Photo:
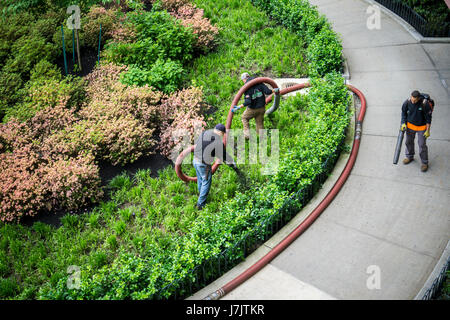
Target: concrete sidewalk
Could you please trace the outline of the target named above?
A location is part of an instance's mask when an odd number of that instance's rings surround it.
[[[302,234],[296,241],[256,275],[227,295],[222,299],[413,299],[422,288],[441,256],[450,238],[450,86],[450,44],[420,44],[392,17],[381,12],[381,29],[369,30],[366,25],[369,15],[366,11],[370,4],[361,0],[310,0],[331,22],[335,31],[341,35],[346,59],[350,70],[352,84],[364,93],[368,104],[360,150],[353,170],[343,188],[331,204],[307,231]],[[430,167],[427,173],[420,172],[420,160],[417,153],[414,162],[406,166],[401,163],[393,166],[392,161],[400,120],[401,105],[414,89],[429,93],[436,101],[431,130],[431,136],[428,140]],[[370,288],[371,282],[379,272],[379,288]]]

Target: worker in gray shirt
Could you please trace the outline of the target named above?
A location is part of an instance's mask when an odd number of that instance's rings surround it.
[[[199,196],[197,203],[197,209],[201,210],[205,205],[208,194],[211,186],[212,176],[212,165],[216,157],[219,159],[219,163],[224,163],[237,170],[236,164],[231,156],[226,151],[226,147],[223,143],[223,137],[226,131],[224,124],[217,124],[214,129],[210,129],[202,132],[195,143],[193,164],[196,171],[197,181]]]

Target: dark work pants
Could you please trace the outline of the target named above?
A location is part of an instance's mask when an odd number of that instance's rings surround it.
[[[423,164],[428,164],[428,148],[426,144],[426,139],[424,136],[425,129],[424,131],[415,131],[408,128],[407,127],[406,134],[406,140],[405,144],[406,146],[406,157],[410,159],[414,158],[415,152],[415,147],[414,143],[416,132],[418,136],[419,153],[421,160]]]

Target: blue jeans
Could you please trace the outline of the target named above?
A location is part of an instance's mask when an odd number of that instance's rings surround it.
[[[207,165],[200,162],[197,162],[194,158],[193,164],[196,171],[199,196],[197,203],[197,206],[202,207],[205,205],[208,194],[211,186],[212,176],[212,169],[211,165]]]

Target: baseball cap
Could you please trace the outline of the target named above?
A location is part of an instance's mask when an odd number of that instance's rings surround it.
[[[242,79],[240,80],[244,80],[249,77],[249,74],[247,72],[243,72],[245,73],[242,73],[240,78]]]
[[[224,125],[220,123],[216,125],[215,128],[216,129],[225,133],[226,131],[226,129]]]

